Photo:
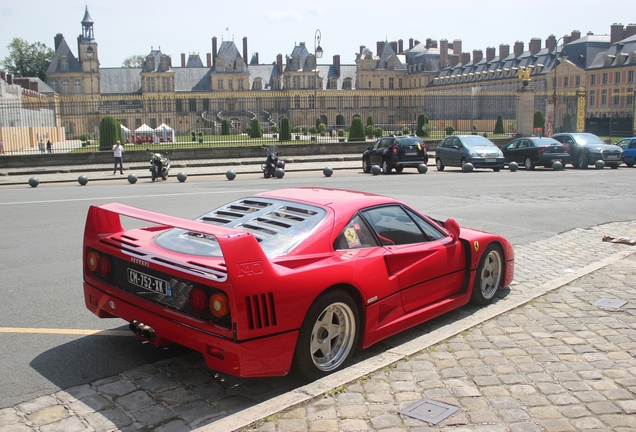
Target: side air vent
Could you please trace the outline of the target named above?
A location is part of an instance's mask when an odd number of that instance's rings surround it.
[[[276,314],[273,296],[273,292],[269,292],[245,297],[248,323],[248,328],[252,330],[272,327],[277,325],[276,318]]]

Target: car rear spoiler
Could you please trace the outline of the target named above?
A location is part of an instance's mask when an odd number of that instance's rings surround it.
[[[137,208],[118,203],[110,203],[97,206],[91,206],[88,211],[84,234],[84,245],[87,245],[87,241],[96,239],[125,231],[121,223],[121,216],[127,217],[155,224],[167,229],[177,228],[213,236],[217,239],[225,261],[229,278],[236,284],[240,277],[254,274],[255,269],[260,273],[268,273],[274,269],[254,235],[247,232],[234,229],[167,215]]]

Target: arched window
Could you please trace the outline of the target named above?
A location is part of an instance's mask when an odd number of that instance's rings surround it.
[[[82,92],[81,80],[77,79],[74,82],[74,93],[79,94],[83,93]]]
[[[64,79],[62,83],[62,93],[64,94],[68,94],[69,92],[69,84],[68,80]]]

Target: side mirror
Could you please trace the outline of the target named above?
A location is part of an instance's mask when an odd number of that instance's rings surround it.
[[[444,222],[444,226],[449,232],[454,241],[456,241],[459,239],[460,231],[460,227],[458,223],[453,218],[449,218]]]

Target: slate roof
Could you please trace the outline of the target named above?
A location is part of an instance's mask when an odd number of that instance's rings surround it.
[[[567,54],[569,60],[578,67],[586,69],[592,66],[592,65],[599,54],[608,50],[611,46],[609,35],[588,35],[567,44],[563,47],[563,51]]]
[[[200,67],[204,67],[203,63],[199,55],[197,54],[190,54],[187,61],[186,66],[187,68]]]
[[[627,56],[626,61],[629,61],[629,54],[636,51],[636,35],[635,35],[619,41],[611,45],[607,50],[599,52],[592,61],[589,67],[591,69],[597,69],[605,67],[612,67],[621,66],[625,64],[619,57],[623,56]],[[605,60],[606,56],[611,56],[611,63],[608,65],[605,64]]]
[[[223,41],[220,46],[217,54],[217,58],[222,58],[225,66],[232,64],[233,70],[236,71],[235,67],[237,58],[242,58],[234,42],[232,41]],[[220,72],[226,72],[224,71],[217,71]]]
[[[188,67],[184,68],[175,68],[173,69],[175,73],[174,78],[175,92],[197,92],[212,91],[210,76],[213,73],[211,68],[203,67]]]
[[[100,93],[105,95],[120,94],[136,94],[141,93],[141,68],[100,68],[99,71],[100,89]]]
[[[80,63],[73,54],[68,45],[63,37],[62,38],[59,45],[55,53],[50,62],[46,73],[67,72],[82,72],[82,67]],[[67,56],[68,60],[69,70],[67,71],[61,71],[61,60],[63,56]]]
[[[302,70],[305,71],[314,70],[308,67],[305,63],[308,56],[310,54],[306,47],[305,43],[301,42],[299,45],[295,45],[291,53],[288,57],[288,59],[292,59],[296,54],[299,58],[299,68],[294,67],[293,61],[288,61],[284,71],[298,71]]]

